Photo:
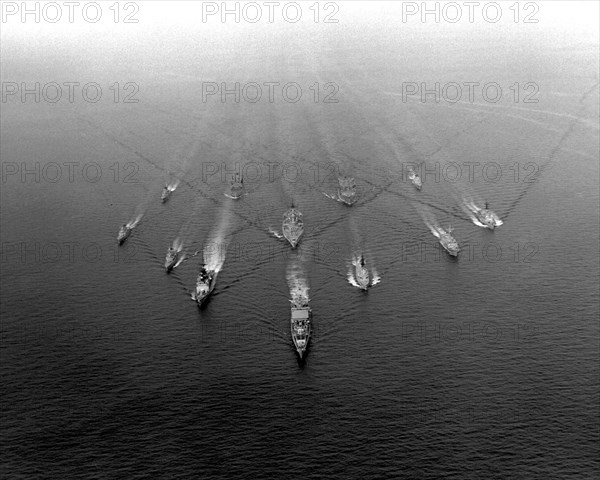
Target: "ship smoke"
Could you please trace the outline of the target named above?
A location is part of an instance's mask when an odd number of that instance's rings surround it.
[[[220,216],[218,224],[216,228],[209,236],[208,242],[205,246],[203,252],[204,262],[208,269],[218,272],[221,270],[225,260],[227,248],[230,239],[228,239],[231,221],[231,202],[226,201],[222,207],[220,212]]]

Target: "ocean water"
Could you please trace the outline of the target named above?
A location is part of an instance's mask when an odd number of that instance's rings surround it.
[[[120,26],[108,37],[100,24],[85,34],[49,29],[43,35],[2,33],[2,82],[96,82],[104,89],[101,101],[48,102],[12,96],[2,103],[1,272],[2,478],[593,478],[598,476],[599,405],[599,186],[598,27],[584,35],[571,25],[475,24],[448,25],[403,23],[400,10],[385,3],[362,9],[340,1],[339,23],[187,24],[180,30],[168,22]],[[295,278],[307,286],[313,315],[313,334],[305,360],[299,361],[289,334],[290,285]],[[432,88],[435,83],[495,82],[504,94],[494,102],[478,91],[455,102],[443,97],[406,95],[407,84]],[[216,288],[200,310],[189,297],[204,255],[220,266]],[[291,202],[304,214],[305,232],[296,251],[275,235]],[[347,279],[352,259],[361,252],[382,281],[364,293]],[[475,225],[465,209],[467,203],[488,204],[504,222],[494,232]],[[351,208],[329,199],[342,173],[356,178],[360,200]],[[264,96],[254,103],[252,85],[236,103],[234,94],[203,96],[203,90],[222,84],[261,84]],[[462,249],[456,260],[441,250],[433,230],[450,226]],[[236,164],[244,174],[247,195],[236,201],[224,196]],[[168,275],[163,266],[166,250],[177,239],[187,257]],[[120,225],[138,219],[130,238],[119,248],[115,239]],[[418,192],[405,176],[410,163],[422,174],[423,188]],[[303,95],[296,103],[283,96],[282,86],[295,81]],[[178,185],[166,203],[159,201],[164,184]],[[182,3],[169,13],[180,19],[188,7]],[[266,82],[277,82],[270,102]]]

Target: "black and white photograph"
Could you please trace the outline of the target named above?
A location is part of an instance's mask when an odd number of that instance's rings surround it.
[[[0,11],[0,479],[13,480],[54,479],[350,480],[411,479],[600,479],[600,2],[595,0],[401,1],[174,1],[163,0],[1,1]]]

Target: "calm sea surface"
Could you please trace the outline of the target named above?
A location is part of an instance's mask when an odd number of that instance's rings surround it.
[[[500,31],[406,29],[381,13],[381,20],[324,25],[242,26],[210,36],[199,27],[188,35],[169,30],[132,37],[127,48],[90,36],[84,43],[23,41],[13,52],[2,43],[2,82],[96,82],[104,88],[102,101],[21,102],[10,97],[2,106],[1,267],[2,478],[585,478],[598,477],[599,404],[599,201],[598,44],[536,31],[507,35]],[[472,102],[465,86],[461,101],[402,96],[404,82],[423,83],[496,82],[504,92],[498,102],[485,101],[479,87]],[[308,286],[314,329],[307,357],[300,363],[289,334],[290,286],[297,281]],[[222,266],[214,293],[200,310],[190,298],[205,247]],[[306,230],[297,252],[275,234],[291,202],[303,212]],[[349,284],[348,272],[353,257],[361,252],[382,281],[365,293]],[[263,97],[254,104],[255,86],[236,104],[234,94],[202,97],[202,82],[263,84]],[[468,202],[488,203],[505,223],[494,232],[475,226],[463,207]],[[351,208],[329,199],[341,174],[354,175],[361,199]],[[441,251],[431,229],[450,226],[463,249],[456,260]],[[237,202],[224,196],[236,164],[245,173],[247,194]],[[170,274],[164,273],[164,253],[178,237],[188,257]],[[419,167],[425,184],[418,192],[405,177],[408,163]],[[119,225],[140,218],[124,246],[115,244]],[[302,90],[298,102],[284,100],[281,86],[294,81]],[[159,202],[164,183],[180,181],[168,203]],[[124,103],[127,82],[138,84],[137,103]],[[271,103],[264,82],[278,82]],[[537,104],[523,102],[536,89]],[[114,81],[121,96],[114,102]]]

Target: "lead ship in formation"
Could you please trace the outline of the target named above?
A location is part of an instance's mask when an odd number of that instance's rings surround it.
[[[494,212],[490,210],[487,201],[485,204],[485,208],[480,208],[474,207],[473,210],[476,217],[479,222],[483,226],[492,230],[496,227],[502,225],[503,223],[500,219]]]
[[[282,228],[283,235],[289,242],[294,249],[297,245],[299,240],[304,230],[304,226],[301,212],[292,206],[290,209],[284,213],[283,217]]]
[[[294,345],[301,359],[303,359],[307,349],[311,333],[311,319],[312,313],[306,297],[298,292],[293,294],[291,301],[291,334]]]
[[[356,186],[355,181],[353,177],[344,176],[337,179],[339,184],[337,192],[338,200],[339,201],[349,206],[353,205],[357,201]]]
[[[117,238],[119,245],[123,244],[125,240],[129,237],[133,229],[133,228],[125,224],[120,228]]]
[[[455,238],[451,235],[452,227],[450,226],[447,231],[446,231],[439,227],[439,240],[440,244],[444,247],[449,254],[456,257],[460,250],[458,243]]]
[[[178,258],[178,251],[172,247],[169,247],[169,248],[166,255],[165,262],[165,268],[168,274],[174,267],[177,262]]]
[[[420,176],[410,167],[408,167],[408,177],[417,190],[421,190],[422,186],[422,182]]]
[[[355,276],[356,282],[361,289],[365,291],[369,288],[370,284],[370,277],[369,272],[365,264],[364,257],[361,255],[360,261],[357,261],[355,265]]]
[[[229,194],[225,194],[230,198],[237,199],[241,198],[244,194],[244,185],[243,180],[238,173],[232,180],[230,186]]]
[[[203,265],[198,275],[195,290],[193,294],[192,293],[192,297],[197,303],[200,307],[206,299],[214,289],[216,281],[216,271],[210,269],[205,265]]]
[[[161,200],[163,204],[164,203],[170,198],[172,191],[169,187],[168,185],[165,185],[162,192],[161,196]]]

